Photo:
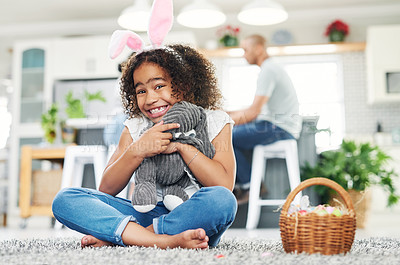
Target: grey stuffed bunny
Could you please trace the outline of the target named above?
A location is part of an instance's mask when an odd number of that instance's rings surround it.
[[[178,152],[170,154],[161,154],[145,159],[136,170],[135,177],[135,186],[132,198],[132,202],[134,209],[140,212],[147,212],[152,210],[157,204],[157,192],[156,183],[161,184],[163,188],[162,193],[164,204],[168,210],[172,211],[177,206],[190,198],[184,190],[190,186],[194,186],[198,189],[200,185],[193,176],[189,169]],[[173,137],[171,141],[175,141],[186,144],[192,145],[209,158],[213,157],[215,153],[215,149],[209,140],[207,126],[207,117],[203,108],[185,101],[181,101],[173,105],[163,118],[164,124],[173,123],[179,123],[181,127],[167,131],[172,133]]]

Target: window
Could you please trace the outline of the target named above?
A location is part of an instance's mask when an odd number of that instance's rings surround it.
[[[222,67],[222,79],[221,86],[222,92],[224,99],[224,109],[229,110],[235,110],[242,109],[251,105],[255,94],[258,74],[259,72],[259,67],[254,65],[248,65],[245,59],[240,58],[240,59],[234,58],[236,59],[225,59],[221,65]]]
[[[344,121],[345,121],[343,90],[342,63],[340,55],[313,55],[309,56],[290,56],[274,57],[274,60],[281,64],[288,73],[292,80],[298,96],[300,107],[300,115],[305,116],[319,116],[318,126],[317,124],[316,144],[318,152],[336,147],[341,144],[345,131]],[[225,100],[225,108],[228,110],[240,109],[250,105],[254,96],[257,76],[260,68],[253,66],[249,66],[244,59],[226,59],[224,65],[222,73],[222,90]]]

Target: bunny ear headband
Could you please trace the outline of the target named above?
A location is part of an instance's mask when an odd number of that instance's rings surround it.
[[[164,40],[170,30],[171,30],[173,22],[173,5],[172,0],[154,0],[151,11],[149,25],[147,33],[151,43],[150,49],[158,48],[161,47]],[[117,30],[112,34],[109,46],[109,56],[114,59],[121,54],[125,46],[125,45],[134,51],[139,52],[143,51],[146,48],[143,39],[137,34],[129,30]]]

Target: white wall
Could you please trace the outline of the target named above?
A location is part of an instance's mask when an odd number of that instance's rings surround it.
[[[7,38],[2,38],[0,42],[0,79],[9,78],[11,78],[11,74],[12,48],[12,40],[6,39]]]

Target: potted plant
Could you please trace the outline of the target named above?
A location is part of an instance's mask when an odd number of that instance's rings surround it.
[[[58,107],[56,103],[53,103],[46,113],[45,111],[41,116],[41,126],[44,131],[45,135],[44,135],[47,142],[51,143],[50,144],[54,143],[54,142],[56,138],[56,131],[58,119]]]
[[[68,118],[70,119],[77,118],[86,118],[86,114],[82,101],[78,98],[74,97],[72,91],[70,91],[65,95],[65,100],[67,104],[67,106],[65,110]],[[86,101],[85,103],[92,101],[97,100],[104,102],[106,102],[106,100],[103,96],[101,91],[100,91],[93,93],[89,93],[89,92],[85,90],[84,93],[84,98]]]
[[[78,119],[87,117],[84,106],[82,100],[77,97],[74,97],[73,92],[69,91],[65,97],[65,101],[67,104],[65,111],[68,119]],[[76,128],[67,125],[65,121],[61,122],[62,133],[62,137],[63,143],[71,143],[75,141],[76,135]],[[84,95],[85,104],[91,101],[97,100],[102,102],[106,102],[106,100],[102,94],[102,91],[98,91],[94,93],[90,93],[85,90]]]
[[[329,24],[325,32],[325,36],[328,36],[330,41],[333,42],[343,42],[345,38],[349,33],[349,27],[347,24],[340,20],[336,20]]]
[[[217,34],[219,38],[219,42],[225,47],[229,47],[238,46],[239,44],[238,35],[240,31],[240,28],[238,27],[233,27],[229,25],[219,28]]]
[[[332,180],[336,182],[348,191],[353,200],[357,214],[357,227],[364,227],[365,223],[364,217],[367,215],[368,205],[368,188],[375,185],[381,186],[388,194],[387,206],[392,206],[399,202],[400,197],[396,191],[393,181],[398,176],[393,169],[388,169],[387,164],[391,157],[389,156],[377,146],[373,146],[369,143],[362,143],[358,144],[353,141],[343,141],[339,149],[328,151],[321,153],[319,160],[313,168],[307,162],[301,169],[302,179],[307,179],[315,177],[324,177]],[[315,190],[321,197],[322,202],[332,202],[332,198],[336,198],[334,192],[325,186],[316,186]],[[365,208],[363,213],[361,208]]]

